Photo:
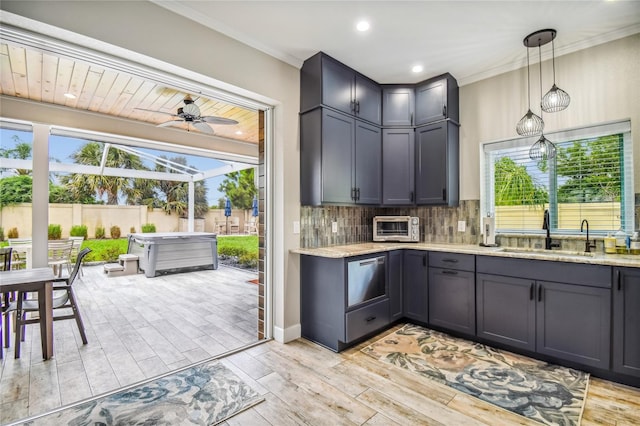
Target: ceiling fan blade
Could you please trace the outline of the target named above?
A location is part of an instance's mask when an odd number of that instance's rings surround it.
[[[191,123],[193,127],[200,131],[204,133],[210,134],[214,134],[214,132],[212,128],[205,123],[201,121],[195,121]]]
[[[175,114],[169,113],[161,111],[147,109],[141,108],[134,108],[134,110],[136,110],[150,112],[156,113],[163,114],[171,116],[178,116]]]
[[[157,125],[156,127],[166,127],[170,126],[184,122],[184,120],[171,120]]]
[[[233,125],[238,124],[238,121],[232,119],[214,116],[202,116],[201,119],[202,120],[208,123],[214,124],[225,125]]]

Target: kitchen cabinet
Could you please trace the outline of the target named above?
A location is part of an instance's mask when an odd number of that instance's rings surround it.
[[[415,91],[415,125],[418,126],[446,119],[449,119],[457,123],[459,119],[458,87],[457,82],[449,73],[429,79],[417,85]]]
[[[605,266],[516,259],[493,258],[486,256],[477,256],[476,266],[478,289],[477,305],[478,321],[477,337],[528,350],[556,358],[603,369],[609,369],[611,300],[611,268]]]
[[[336,351],[340,351],[362,339],[381,330],[389,325],[389,301],[385,254],[376,254],[337,259],[302,255],[300,260],[301,264],[301,333],[303,337]]]
[[[640,378],[640,268],[614,268],[613,297],[613,356],[612,365],[615,372]]]
[[[403,262],[403,279],[404,283],[403,294],[403,300],[404,316],[409,319],[423,324],[427,324],[429,319],[428,314],[428,253],[425,251],[411,250],[405,250]]]
[[[459,201],[459,128],[457,124],[449,120],[445,120],[431,125],[416,128],[415,142],[416,146],[415,184],[416,200],[416,205],[438,205],[457,206]]]
[[[401,126],[408,127],[413,126],[415,103],[414,86],[383,85],[382,88],[382,126],[387,127]]]
[[[391,323],[402,319],[404,315],[403,310],[403,250],[396,250],[388,253],[388,274],[389,304],[390,308],[389,319]]]
[[[447,330],[455,331],[469,335],[474,336],[476,331],[475,273],[475,261],[473,255],[438,252],[429,252],[428,293],[428,312],[429,324]]]
[[[414,205],[415,199],[414,178],[415,174],[414,170],[415,165],[414,132],[413,128],[395,128],[391,129],[383,129],[382,134],[382,204],[391,206],[406,205]]]
[[[301,149],[301,204],[306,205],[337,204],[363,204],[380,205],[382,190],[381,180],[382,164],[382,140],[380,128],[366,123],[347,115],[325,108],[319,108],[300,115]]]
[[[334,59],[320,52],[305,61],[301,69],[301,112],[305,112],[322,105],[327,106],[375,124],[380,125],[382,117],[382,90],[377,83]]]

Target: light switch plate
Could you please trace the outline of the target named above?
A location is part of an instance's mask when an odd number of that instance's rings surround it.
[[[294,221],[293,224],[293,233],[296,234],[300,234],[300,221]]]
[[[463,221],[458,221],[458,231],[461,232],[465,232],[466,230],[466,221],[462,220]]]
[[[338,223],[336,222],[332,222],[331,226],[332,228],[332,233],[337,233],[338,231]]]

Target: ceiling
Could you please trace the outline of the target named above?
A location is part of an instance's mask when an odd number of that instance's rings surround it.
[[[414,83],[449,71],[463,85],[521,67],[525,64],[526,54],[522,41],[526,35],[541,29],[552,28],[558,31],[555,43],[556,57],[568,53],[640,32],[640,1],[353,1],[234,1],[150,0],[157,4],[263,51],[297,67],[307,58],[319,51],[323,51],[380,83]],[[357,32],[354,25],[361,19],[368,19],[372,29],[364,33]],[[420,63],[425,69],[415,75],[410,68]]]

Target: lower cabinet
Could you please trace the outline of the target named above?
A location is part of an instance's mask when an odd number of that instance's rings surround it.
[[[430,325],[474,336],[476,332],[476,320],[474,256],[472,255],[430,252],[429,257],[428,294],[428,321]]]
[[[640,268],[614,268],[613,297],[613,371],[640,378]]]
[[[392,322],[399,320],[404,317],[403,302],[403,250],[396,250],[388,253],[388,276],[387,280],[388,284],[389,300],[389,320]]]
[[[428,255],[427,251],[409,250],[405,250],[404,254],[403,271],[403,279],[404,287],[403,302],[404,316],[408,319],[426,324],[428,320]]]

